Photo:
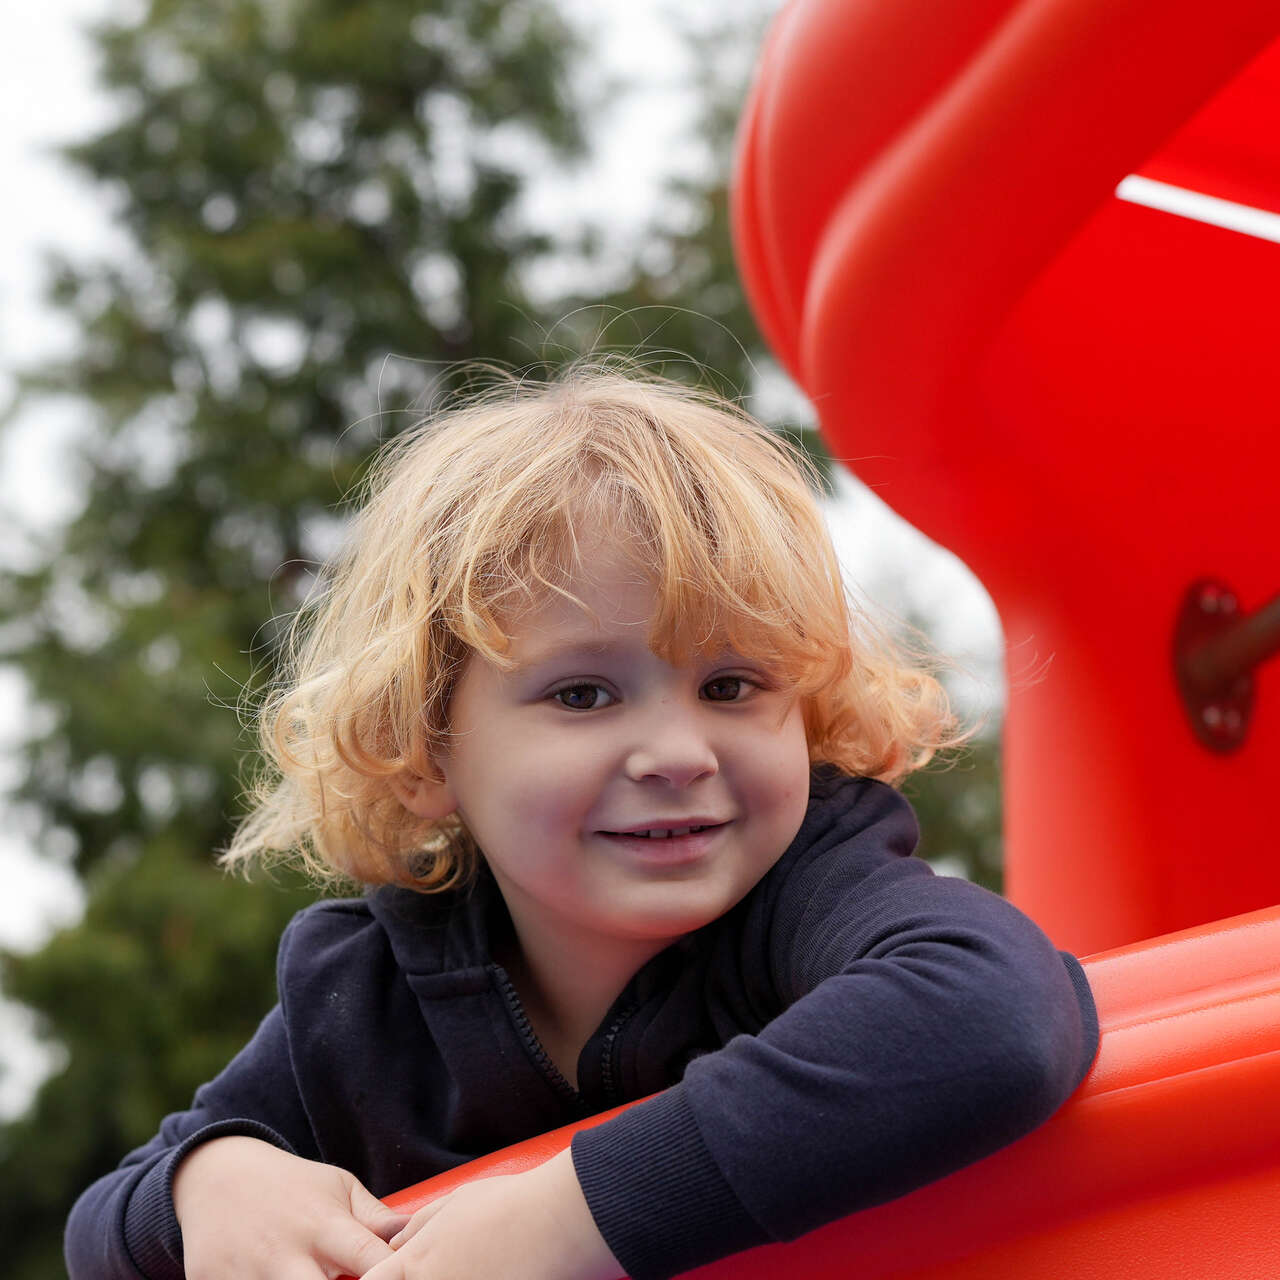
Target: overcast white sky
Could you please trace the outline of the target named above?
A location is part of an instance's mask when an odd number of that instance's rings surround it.
[[[93,88],[91,56],[77,29],[87,19],[124,8],[119,0],[45,0],[5,7],[5,39],[0,44],[0,272],[0,407],[12,392],[12,371],[68,338],[56,320],[38,301],[42,247],[94,255],[110,248],[113,237],[99,194],[73,180],[47,153],[53,142],[84,136],[104,120],[104,105]],[[581,179],[538,193],[533,212],[553,222],[582,213],[610,215],[624,234],[640,226],[653,203],[663,172],[696,162],[697,151],[681,142],[689,102],[678,90],[686,58],[669,20],[670,0],[638,0],[602,6],[587,0],[562,0],[563,7],[598,30],[601,48],[596,73],[616,73],[636,87],[616,99],[600,130],[607,141],[598,162]],[[972,665],[985,681],[976,698],[998,699],[999,628],[989,600],[960,563],[921,538],[850,480],[831,509],[831,522],[842,560],[859,583],[897,610],[916,609],[938,620],[938,643]],[[26,414],[0,441],[0,559],[16,555],[27,530],[51,529],[75,510],[75,487],[68,477],[68,451],[75,438],[77,417],[72,406],[52,404]],[[70,875],[31,853],[13,813],[0,810],[0,946],[31,947],[80,912],[81,893]],[[46,1060],[35,1050],[20,1012],[0,1004],[0,1114],[22,1107]],[[27,714],[18,677],[0,665],[0,805],[18,770],[11,749],[21,739]]]

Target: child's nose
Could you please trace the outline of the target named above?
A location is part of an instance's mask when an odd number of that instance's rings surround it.
[[[631,780],[661,779],[674,786],[683,787],[718,772],[718,759],[712,744],[698,726],[696,717],[667,704],[657,709],[638,735],[627,756],[626,771]]]

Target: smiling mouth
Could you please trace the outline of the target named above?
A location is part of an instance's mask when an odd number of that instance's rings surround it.
[[[664,840],[684,837],[705,831],[715,830],[727,824],[723,823],[714,823],[668,828],[653,828],[629,831],[606,831],[602,834],[617,837],[654,840]]]
[[[643,831],[620,833],[611,833],[639,839],[667,839],[684,836],[705,830],[706,826],[694,826],[693,827],[666,829],[652,829]]]

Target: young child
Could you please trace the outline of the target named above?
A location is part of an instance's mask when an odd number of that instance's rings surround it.
[[[891,785],[958,736],[940,685],[850,609],[820,512],[797,453],[730,405],[665,384],[579,369],[546,388],[511,384],[394,441],[304,633],[289,685],[264,712],[263,739],[275,768],[225,859],[233,866],[292,849],[313,869],[370,886],[364,899],[320,902],[294,918],[279,948],[279,1002],[246,1048],[148,1143],[83,1194],[68,1222],[67,1250],[72,1280],[364,1276],[371,1280],[663,1277],[900,1195],[990,1153],[1044,1121],[1079,1084],[1096,1051],[1097,1021],[1081,969],[1004,900],[913,859],[915,818]],[[535,1171],[468,1184],[406,1222],[374,1199],[479,1155],[650,1093]]]

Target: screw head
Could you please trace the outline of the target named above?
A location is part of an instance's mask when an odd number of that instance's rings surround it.
[[[1232,680],[1224,687],[1207,688],[1195,675],[1190,663],[1197,651],[1238,624],[1240,615],[1239,599],[1234,590],[1223,581],[1205,578],[1190,583],[1184,591],[1175,625],[1173,646],[1174,674],[1179,695],[1193,732],[1202,746],[1219,755],[1237,750],[1243,744],[1249,728],[1254,701],[1254,682],[1247,674]]]

